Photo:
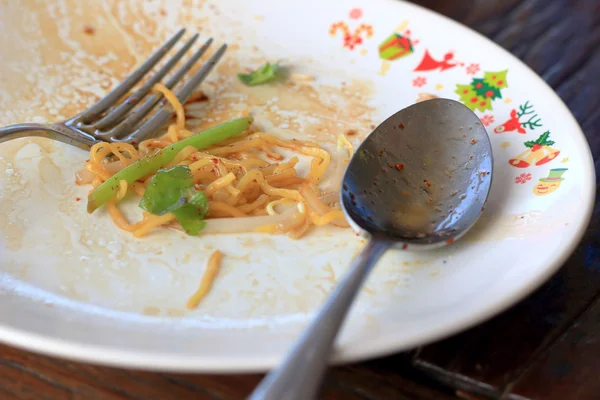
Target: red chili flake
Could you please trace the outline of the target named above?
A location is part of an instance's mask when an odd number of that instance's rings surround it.
[[[408,247],[408,245],[407,244],[403,244],[402,249],[402,250],[406,250]]]
[[[465,138],[468,136],[465,134],[463,134],[462,137]]]
[[[447,244],[452,244],[454,241],[454,239],[452,238],[448,239],[446,241]]]
[[[388,167],[392,168],[395,166],[391,163],[387,163]]]
[[[129,143],[132,145],[136,145],[137,142],[133,140]]]
[[[431,187],[431,184],[427,182],[427,180],[422,181],[425,183],[426,187]]]
[[[429,203],[433,203],[433,201],[430,197],[428,200]]]
[[[399,126],[400,129],[404,129],[406,127],[401,123]]]
[[[353,193],[349,193],[350,198],[353,200],[355,199],[355,195]]]
[[[216,158],[212,158],[211,160],[214,164],[218,164],[218,159]]]
[[[398,171],[402,171],[404,168],[404,164],[396,164],[395,167]]]
[[[370,129],[375,129],[375,125],[370,125]]]
[[[77,198],[74,200],[79,201],[82,199],[80,197],[75,197]]]
[[[408,194],[406,191],[402,191],[401,194],[401,195],[405,197],[409,195]]]
[[[436,149],[433,151],[437,153],[437,152],[440,150]]]
[[[481,176],[485,176],[488,174],[486,173],[488,172],[484,171],[480,173]]]
[[[83,32],[86,34],[91,36],[92,35],[95,33],[95,29],[94,27],[89,25],[85,25],[83,28]]]
[[[353,136],[357,134],[357,131],[354,129],[350,129],[346,131],[346,135],[349,136]]]
[[[381,170],[384,174],[385,173],[387,172],[387,169],[384,167],[382,167]]]
[[[472,138],[470,142],[471,144],[475,144],[479,141],[477,140],[473,138],[473,140]]]
[[[473,158],[473,156],[471,156],[470,155],[469,160],[472,160]]]
[[[481,211],[484,211],[485,207],[481,207]]]

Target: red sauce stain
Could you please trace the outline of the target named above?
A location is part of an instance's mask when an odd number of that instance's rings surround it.
[[[87,35],[94,35],[95,31],[95,29],[94,27],[89,25],[85,25],[83,28],[83,32]]]

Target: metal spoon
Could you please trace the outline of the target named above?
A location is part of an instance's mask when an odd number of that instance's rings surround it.
[[[294,400],[315,399],[329,359],[334,339],[358,291],[380,256],[392,246],[407,250],[423,250],[450,244],[465,234],[474,224],[482,212],[491,184],[493,162],[491,144],[485,129],[476,115],[461,103],[447,99],[432,99],[412,105],[389,117],[370,134],[356,151],[345,172],[341,197],[344,212],[354,228],[360,232],[370,234],[370,241],[354,261],[346,275],[337,286],[315,319],[279,367],[268,374],[248,399],[255,400]]]

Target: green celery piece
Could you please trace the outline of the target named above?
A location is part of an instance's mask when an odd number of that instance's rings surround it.
[[[158,171],[150,181],[142,198],[139,205],[141,208],[155,215],[162,215],[168,212],[172,213],[186,232],[190,235],[196,235],[204,228],[205,224],[203,220],[208,210],[208,200],[204,193],[195,189],[193,185],[193,179],[188,166],[176,166],[167,170],[163,169]]]
[[[257,70],[251,72],[247,74],[237,74],[238,78],[245,84],[249,86],[253,86],[261,84],[266,83],[275,79],[279,70],[279,65],[277,64],[266,63],[266,64]]]
[[[252,117],[243,117],[226,122],[206,130],[169,146],[152,155],[144,157],[119,172],[99,186],[89,194],[88,199],[87,212],[91,213],[103,205],[117,193],[120,181],[125,180],[130,184],[141,178],[153,173],[174,159],[177,154],[187,146],[192,146],[199,150],[210,146],[237,135],[249,128],[253,120]]]
[[[161,168],[152,178],[149,183],[139,204],[139,207],[155,215],[161,215],[179,208],[188,201],[188,197],[194,194],[189,192],[193,187],[192,177],[187,166],[177,166],[167,170]]]
[[[186,205],[176,210],[172,211],[172,213],[176,218],[182,227],[188,235],[195,236],[205,227],[206,223],[203,216],[199,218],[198,210],[190,205]]]

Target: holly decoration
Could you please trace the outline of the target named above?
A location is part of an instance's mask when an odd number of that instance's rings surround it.
[[[528,141],[523,144],[528,148],[530,148],[532,152],[534,152],[540,149],[544,146],[550,146],[554,145],[555,141],[549,140],[550,132],[551,131],[546,131],[541,135],[534,141]]]
[[[483,78],[474,78],[470,84],[466,85],[456,84],[457,88],[455,92],[460,96],[460,101],[462,102],[473,111],[478,110],[483,112],[486,110],[492,110],[492,103],[495,99],[502,98],[501,89],[508,87],[506,79],[507,70],[496,72],[485,72]]]

